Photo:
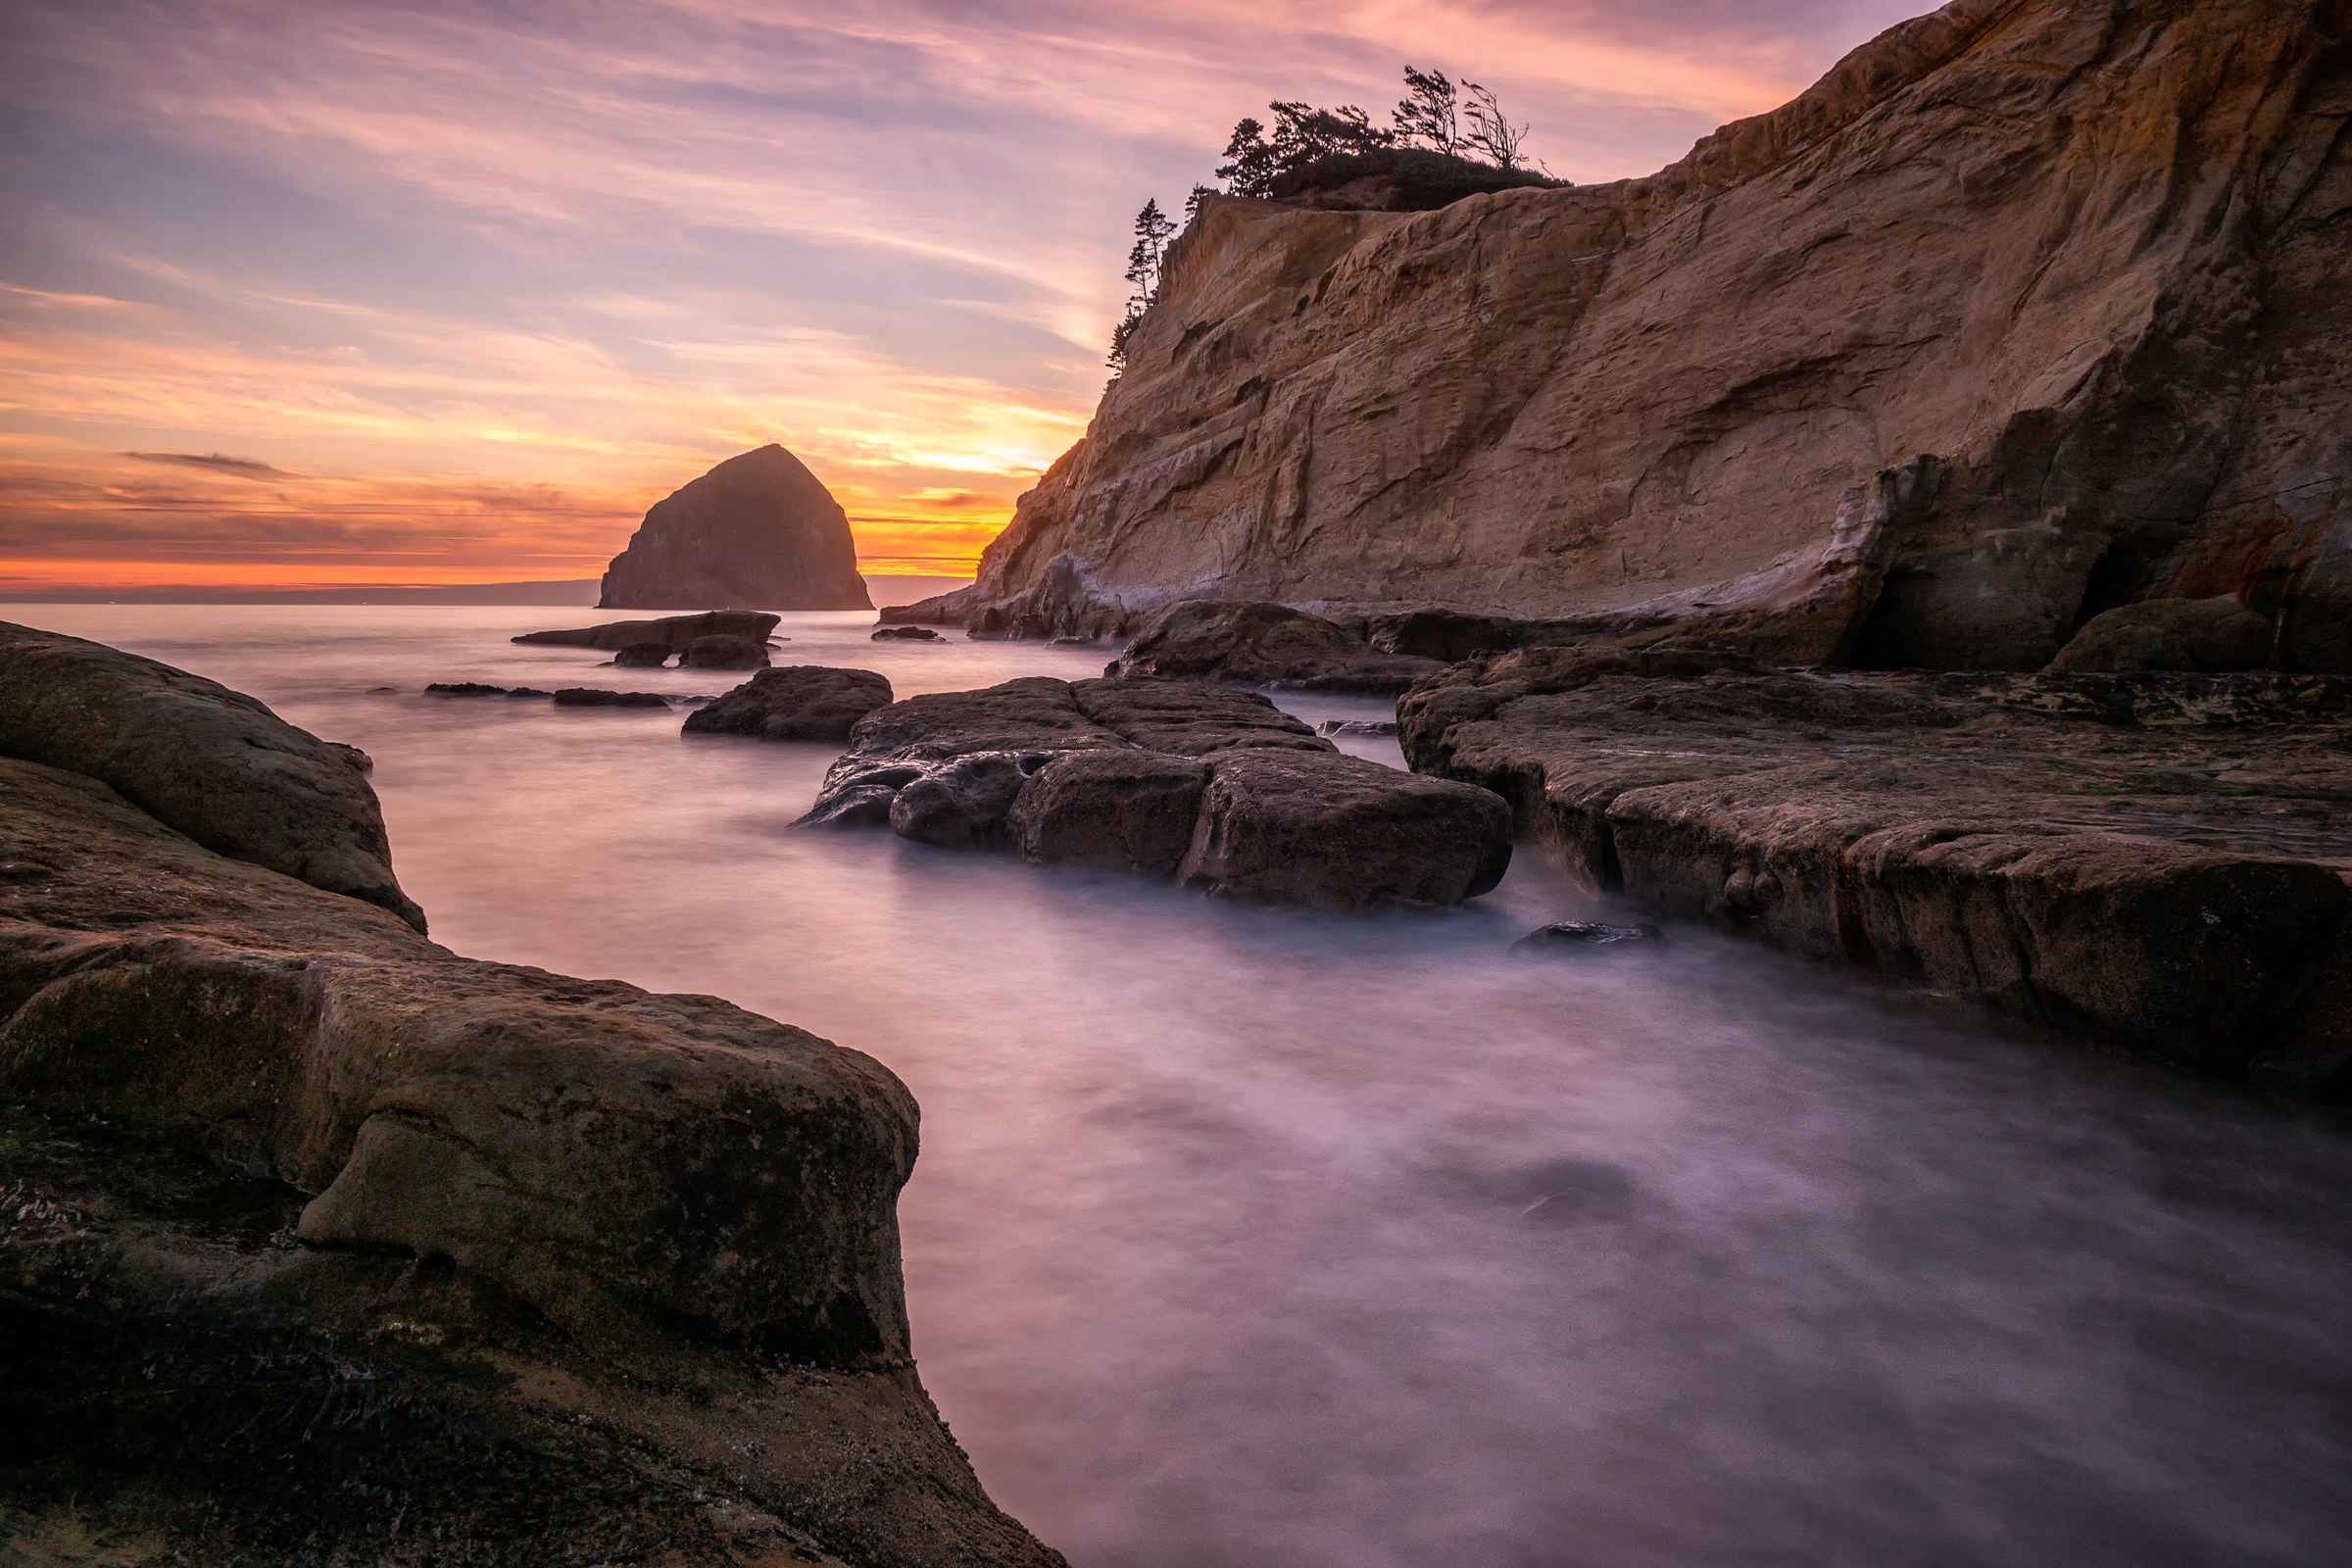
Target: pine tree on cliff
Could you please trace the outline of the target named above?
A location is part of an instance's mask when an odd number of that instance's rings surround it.
[[[1492,90],[1478,83],[1465,81],[1462,86],[1470,96],[1465,112],[1471,127],[1461,138],[1462,147],[1482,154],[1498,168],[1511,172],[1526,167],[1521,148],[1529,126],[1524,122],[1514,125],[1503,114]]]
[[[1274,194],[1277,183],[1286,176],[1299,173],[1325,157],[1358,155],[1394,145],[1397,134],[1372,126],[1368,113],[1354,104],[1326,110],[1300,102],[1277,102],[1268,106],[1276,120],[1271,140],[1266,139],[1265,127],[1252,118],[1238,122],[1224,154],[1229,162],[1216,171],[1233,194],[1262,197]]]
[[[1393,113],[1395,137],[1401,142],[1421,141],[1443,156],[1458,156],[1462,141],[1458,119],[1457,88],[1442,71],[1424,74],[1407,63],[1402,70],[1409,96],[1399,101]]]
[[[1124,371],[1128,340],[1158,292],[1166,243],[1179,226],[1157,207],[1156,198],[1150,198],[1135,220],[1135,239],[1124,277],[1133,287],[1122,321],[1115,329],[1107,362],[1115,375]]]

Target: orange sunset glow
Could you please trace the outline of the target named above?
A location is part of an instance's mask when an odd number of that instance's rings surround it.
[[[1232,122],[1279,96],[1388,109],[1407,59],[1486,79],[1535,127],[1529,145],[1558,174],[1592,181],[1652,171],[1721,122],[1783,102],[1851,45],[1913,9],[1882,0],[1672,1],[1646,8],[1476,0],[1431,5],[786,5],[682,0],[632,7],[294,6],[278,0],[39,0],[15,12],[0,78],[16,127],[6,165],[12,220],[0,241],[0,595],[555,581],[596,577],[651,502],[725,457],[773,440],[798,453],[845,505],[868,574],[964,575],[1042,469],[1080,436],[1102,388],[1132,213],[1151,195],[1171,211],[1211,174]]]

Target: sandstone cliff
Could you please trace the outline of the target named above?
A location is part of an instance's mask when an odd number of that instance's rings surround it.
[[[1796,101],[1717,132],[1660,174],[1607,185],[1505,191],[1422,214],[1301,212],[1227,197],[1204,202],[1087,434],[1025,498],[971,588],[899,614],[1024,635],[1130,630],[1149,612],[1187,597],[1280,601],[1345,618],[1425,608],[1520,618],[1580,617],[1605,629],[1698,621],[1721,643],[1783,661],[2034,668],[2090,613],[2143,598],[2234,595],[2272,619],[2280,668],[2352,669],[2352,372],[2345,115],[2352,105],[2346,0],[1957,0],[1860,48]]]
[[[821,482],[787,450],[773,443],[722,463],[654,506],[624,551],[610,563],[598,608],[698,610],[740,608],[776,610],[859,610],[872,608],[857,563],[846,514]]]

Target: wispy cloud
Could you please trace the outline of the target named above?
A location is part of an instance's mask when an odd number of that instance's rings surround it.
[[[24,131],[0,157],[0,192],[15,220],[0,240],[0,532],[13,556],[105,560],[166,545],[139,520],[173,515],[179,550],[274,571],[302,540],[501,576],[584,574],[618,547],[645,502],[735,451],[776,439],[798,451],[844,501],[872,559],[968,562],[1038,471],[1080,433],[1101,385],[1129,216],[1149,193],[1171,205],[1209,171],[1231,122],[1280,95],[1387,109],[1403,60],[1484,79],[1536,127],[1532,145],[1561,172],[1597,179],[1655,169],[1719,122],[1786,99],[1847,48],[1912,9],[1907,0],[849,0],[780,8],[763,0],[421,0],[399,6],[259,0],[23,0],[0,68],[0,104]],[[161,462],[224,488],[168,498],[130,475]]]

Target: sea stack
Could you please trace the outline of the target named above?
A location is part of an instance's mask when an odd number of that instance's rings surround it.
[[[599,609],[703,610],[744,608],[785,611],[872,609],[857,564],[846,514],[820,481],[783,446],[772,443],[723,462],[655,505],[623,552],[612,560],[603,579]]]

